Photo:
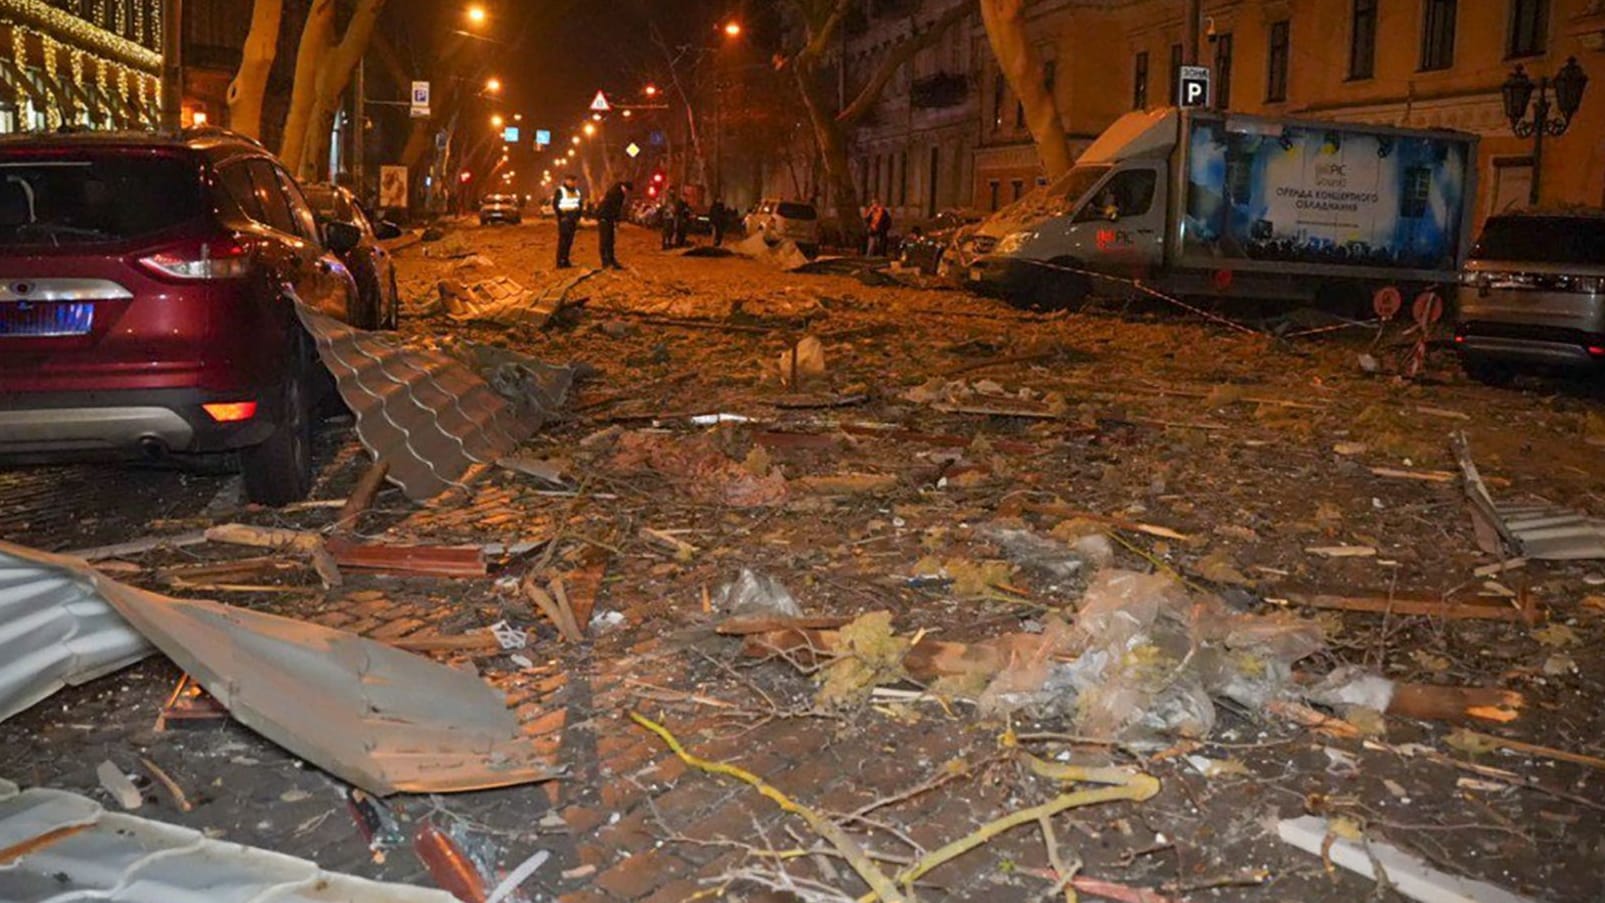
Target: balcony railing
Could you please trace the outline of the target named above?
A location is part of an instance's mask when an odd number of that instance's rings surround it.
[[[962,103],[967,95],[969,80],[964,74],[950,72],[941,72],[914,80],[911,87],[911,102],[914,107],[931,109],[955,106]]]

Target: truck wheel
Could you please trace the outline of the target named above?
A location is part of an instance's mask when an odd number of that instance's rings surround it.
[[[305,354],[295,354],[296,362],[280,390],[279,421],[270,437],[259,445],[242,450],[240,455],[242,473],[247,501],[276,507],[302,500],[310,493],[312,485],[312,463],[311,459],[312,417]]]

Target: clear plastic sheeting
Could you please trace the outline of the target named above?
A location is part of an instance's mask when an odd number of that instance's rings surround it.
[[[84,903],[101,900],[123,903],[391,903],[454,903],[455,897],[443,891],[392,883],[382,883],[324,870],[308,860],[206,837],[198,831],[134,816],[105,811],[99,803],[71,792],[38,788],[20,792],[14,784],[0,780],[0,888],[0,899],[20,903]]]
[[[0,549],[0,722],[27,709],[66,686],[82,684],[137,662],[156,650],[105,602],[88,591],[84,581],[70,572],[44,568]]]

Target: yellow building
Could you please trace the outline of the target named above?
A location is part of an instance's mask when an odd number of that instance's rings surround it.
[[[1519,64],[1534,82],[1556,75],[1572,56],[1593,80],[1564,136],[1545,138],[1541,178],[1541,203],[1605,204],[1605,0],[1205,0],[1199,62],[1211,68],[1216,104],[1234,112],[1457,129],[1480,135],[1478,220],[1497,210],[1526,205],[1533,176],[1533,139],[1516,137],[1505,112],[1501,87]],[[1030,27],[1051,73],[1061,115],[1073,141],[1084,142],[1126,111],[1172,103],[1184,32],[1181,0],[1051,0],[1039,3]],[[1040,175],[1022,129],[1014,127],[1017,102],[999,83],[989,51],[976,75],[984,91],[980,114],[983,140],[975,155],[975,206],[987,209],[994,184],[1001,186],[1005,204],[1014,181],[1034,182]]]
[[[0,133],[57,128],[66,125],[102,128],[153,128],[160,118],[163,26],[160,0],[0,0]]]

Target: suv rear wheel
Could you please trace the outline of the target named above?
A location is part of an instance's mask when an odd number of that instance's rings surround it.
[[[241,467],[247,500],[257,504],[279,506],[302,500],[310,493],[312,485],[312,415],[307,364],[304,352],[294,355],[295,363],[280,390],[279,420],[273,433],[262,444],[241,451]]]

